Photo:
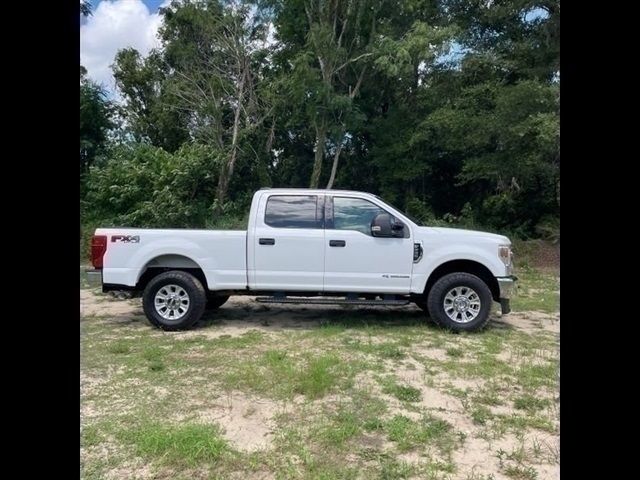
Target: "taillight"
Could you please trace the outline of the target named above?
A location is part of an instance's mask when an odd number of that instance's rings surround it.
[[[93,235],[91,243],[91,261],[94,268],[99,269],[103,269],[103,257],[106,251],[107,247],[107,236],[103,235]]]

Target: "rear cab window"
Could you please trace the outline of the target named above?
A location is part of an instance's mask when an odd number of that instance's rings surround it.
[[[275,228],[321,229],[324,228],[323,202],[324,198],[319,199],[317,195],[273,195],[268,198],[265,210],[264,223],[269,226]]]

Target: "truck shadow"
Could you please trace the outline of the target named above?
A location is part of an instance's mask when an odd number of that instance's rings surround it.
[[[201,320],[193,326],[192,330],[207,330],[218,326],[239,329],[257,328],[261,330],[305,330],[334,327],[347,329],[360,330],[371,328],[394,329],[414,327],[441,330],[421,309],[414,305],[399,307],[366,307],[314,305],[277,305],[251,304],[247,302],[237,303],[231,302],[214,311],[205,312]],[[498,316],[492,314],[486,329],[510,329],[511,325],[501,322]]]

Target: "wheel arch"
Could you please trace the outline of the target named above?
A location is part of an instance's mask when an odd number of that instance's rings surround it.
[[[450,273],[455,273],[459,272],[472,274],[478,277],[489,287],[494,301],[499,301],[499,287],[497,279],[487,267],[481,263],[473,260],[463,259],[458,260],[451,260],[443,263],[436,268],[429,276],[423,292],[423,297],[427,298],[431,289],[437,280]]]
[[[147,261],[141,269],[136,284],[136,290],[143,290],[154,277],[166,271],[175,270],[183,271],[192,275],[198,279],[202,284],[206,291],[208,291],[208,283],[204,271],[198,263],[187,255],[177,254],[160,254]]]

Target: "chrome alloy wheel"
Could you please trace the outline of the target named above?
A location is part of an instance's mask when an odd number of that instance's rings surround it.
[[[479,315],[481,308],[481,301],[479,296],[472,288],[465,286],[459,286],[451,289],[445,296],[443,306],[446,315],[453,321],[457,323],[467,323],[472,321]]]
[[[178,285],[170,284],[160,288],[156,294],[154,300],[154,305],[157,313],[163,318],[167,320],[177,320],[183,317],[187,312],[189,308],[190,302],[189,296],[184,288]]]

